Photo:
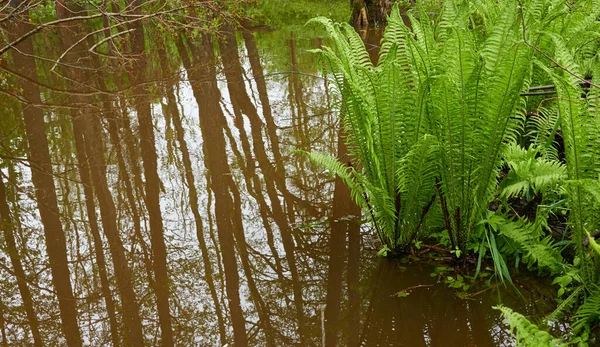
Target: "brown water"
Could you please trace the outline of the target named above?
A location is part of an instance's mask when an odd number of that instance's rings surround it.
[[[100,346],[110,344],[204,346],[208,345],[335,346],[512,346],[507,327],[492,306],[503,303],[534,319],[549,312],[546,296],[554,289],[536,286],[530,277],[517,277],[522,296],[491,281],[491,288],[483,281],[468,290],[468,298],[445,284],[426,257],[411,264],[377,257],[371,227],[363,224],[346,188],[293,150],[320,150],[347,160],[344,147],[339,141],[339,122],[334,107],[339,100],[330,93],[311,50],[323,44],[315,32],[245,31],[225,34],[220,40],[203,39],[165,42],[159,37],[145,44],[156,47],[123,66],[105,65],[82,50],[71,53],[53,73],[48,61],[27,59],[28,50],[55,57],[58,38],[69,41],[61,31],[21,46],[22,55],[13,52],[13,60],[1,64],[8,76],[1,88],[0,153],[2,176],[0,195],[5,245],[0,251],[0,339],[8,345],[25,345],[39,340],[44,345],[77,345],[78,335],[84,345]],[[369,45],[376,48],[379,38],[375,32],[366,34]],[[410,296],[399,298],[394,293],[410,288]]]

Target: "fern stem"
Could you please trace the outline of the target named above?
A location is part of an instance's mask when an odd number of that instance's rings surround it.
[[[373,208],[371,205],[367,194],[363,192],[363,197],[367,206],[371,219],[372,220],[379,238],[381,241],[385,243],[388,247],[388,248],[392,249],[391,245],[389,245],[387,239],[382,236],[384,236],[382,231],[373,213]]]
[[[400,192],[397,192],[396,196],[395,205],[395,215],[396,217],[394,231],[394,243],[397,243],[398,236],[400,233],[398,229],[400,220],[401,206],[401,197]]]
[[[455,210],[455,220],[456,228],[457,240],[458,248],[462,250],[462,238],[461,225],[461,221],[460,206],[457,206]]]
[[[436,188],[438,192],[439,198],[440,196],[440,201],[442,212],[444,219],[446,229],[447,229],[451,244],[452,248],[453,249],[457,248],[456,247],[452,233],[452,228],[450,220],[450,217],[447,208],[446,202],[441,189],[441,185],[437,179],[436,180]]]
[[[434,203],[436,198],[437,194],[434,194],[428,204],[423,208],[419,222],[416,227],[414,232],[411,236],[409,242],[406,244],[410,244],[418,234],[421,228],[427,214]]]

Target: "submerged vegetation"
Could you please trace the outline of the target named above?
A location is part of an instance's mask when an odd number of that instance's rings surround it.
[[[560,304],[550,319],[566,314],[571,316],[573,341],[593,341],[600,319],[600,258],[594,238],[600,228],[600,36],[600,3],[596,1],[535,0],[498,2],[483,1],[445,1],[439,16],[428,13],[418,2],[403,20],[397,5],[392,11],[383,37],[377,62],[372,62],[358,34],[347,24],[337,24],[322,17],[311,20],[326,28],[333,44],[317,51],[333,86],[340,96],[340,111],[352,162],[350,166],[327,154],[315,152],[306,154],[315,162],[341,178],[352,191],[352,196],[365,212],[388,253],[402,254],[419,242],[432,240],[446,246],[454,255],[455,264],[474,264],[477,274],[489,256],[499,278],[511,282],[510,270],[524,265],[542,275],[554,276]],[[558,343],[547,334],[538,339],[525,338],[534,328],[525,318],[505,308],[500,308],[516,331],[518,343],[528,346],[544,346]]]

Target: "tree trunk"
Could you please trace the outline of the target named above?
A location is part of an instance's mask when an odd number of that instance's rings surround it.
[[[352,0],[351,4],[352,8],[351,20],[351,24],[358,28],[364,28],[368,27],[369,23],[366,4],[364,0]]]
[[[360,255],[361,251],[360,246],[361,242],[360,227],[359,220],[354,221],[350,221],[348,227],[348,268],[347,272],[348,294],[348,308],[349,322],[348,326],[350,331],[348,343],[348,347],[354,347],[359,346],[360,339],[359,335],[360,331],[360,303],[361,301],[359,285],[360,277]],[[355,216],[359,219],[361,211],[359,207],[352,201],[350,209],[350,215]]]
[[[0,300],[0,334],[2,347],[8,347],[8,343],[7,338],[4,314],[4,305],[1,299]]]
[[[358,28],[366,28],[370,24],[377,23],[382,24],[387,22],[387,17],[390,13],[393,4],[396,0],[351,0],[352,12],[350,23]]]
[[[395,1],[391,0],[368,0],[367,3],[368,15],[374,23],[378,23],[382,24],[387,22],[387,17],[391,10],[391,4]]]

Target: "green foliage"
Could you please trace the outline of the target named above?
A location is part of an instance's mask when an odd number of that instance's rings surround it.
[[[593,248],[596,253],[600,254],[600,245],[596,242],[595,238],[590,235],[589,232],[587,234],[590,246]]]
[[[397,250],[407,246],[416,237],[433,202],[435,177],[437,168],[435,158],[438,152],[437,139],[427,134],[428,122],[425,115],[425,92],[412,48],[414,41],[396,9],[390,18],[383,40],[378,65],[373,65],[360,38],[349,24],[336,24],[324,18],[317,18],[311,21],[319,23],[325,27],[333,43],[333,48],[326,47],[318,51],[334,79],[334,84],[341,94],[343,101],[342,107],[344,128],[348,134],[347,141],[349,149],[356,161],[355,179],[358,184],[350,184],[351,189],[358,187],[365,196],[363,207],[367,209],[383,241],[390,249]]]
[[[555,338],[547,332],[542,330],[535,324],[531,322],[525,317],[507,307],[501,306],[493,307],[502,312],[503,317],[506,319],[510,326],[511,332],[516,336],[516,346],[525,347],[560,347],[572,345],[572,342],[566,342],[560,339]]]
[[[501,186],[502,189],[501,196],[506,198],[524,195],[529,199],[534,195],[555,187],[557,183],[567,178],[566,167],[558,161],[544,158],[538,156],[539,151],[532,147],[525,149],[515,144],[511,144],[505,149],[504,156],[504,161],[510,170],[506,178],[503,179]]]
[[[569,70],[544,68],[552,78],[556,87],[558,98],[556,102],[564,142],[568,181],[564,182],[564,187],[570,209],[569,221],[572,228],[571,237],[579,259],[578,266],[583,283],[588,289],[586,294],[593,295],[589,288],[598,284],[600,280],[598,273],[598,254],[589,251],[585,241],[589,233],[600,229],[600,217],[596,211],[600,208],[600,184],[598,177],[600,170],[600,142],[597,137],[600,132],[600,118],[598,112],[600,108],[600,90],[592,87],[583,99],[580,84],[581,80],[574,76],[582,76],[584,71],[578,61],[578,56],[570,51],[564,38],[556,35],[551,35],[552,42],[554,46],[557,62]],[[600,70],[598,60],[594,58],[594,62],[586,65],[594,65],[592,83],[597,84],[600,80]]]
[[[404,24],[396,6],[392,12],[382,41],[378,66],[372,64],[361,40],[348,24],[339,25],[323,18],[313,19],[326,28],[334,45],[318,51],[342,96],[345,129],[348,134],[348,145],[358,162],[357,170],[376,194],[367,194],[374,220],[385,236],[384,242],[396,249],[404,247],[416,236],[437,189],[453,247],[463,251],[477,224],[486,214],[488,204],[495,194],[503,147],[515,139],[521,120],[519,109],[521,92],[526,86],[531,52],[516,43],[521,34],[517,7],[513,2],[502,6],[503,19],[489,24],[486,37],[479,37],[466,28],[471,10],[468,3],[457,4],[446,1],[437,28],[421,10],[419,20],[411,16],[413,35]]]
[[[500,253],[504,255],[510,255],[520,260],[530,267],[536,265],[540,271],[546,271],[552,274],[558,273],[564,269],[562,258],[560,251],[553,243],[551,237],[546,235],[542,229],[544,227],[538,222],[528,222],[522,218],[515,220],[511,220],[505,216],[499,214],[495,214],[487,219],[487,223],[493,230],[497,232],[500,244]]]
[[[600,287],[594,287],[581,305],[577,310],[574,317],[573,330],[576,334],[580,334],[584,332],[588,333],[592,327],[597,326],[600,321]]]
[[[443,193],[447,203],[447,217],[451,226],[455,244],[463,249],[474,231],[475,225],[485,216],[488,202],[492,200],[495,193],[503,145],[514,140],[520,123],[520,116],[517,110],[519,95],[524,86],[528,71],[528,52],[514,42],[520,36],[516,5],[508,3],[502,10],[503,18],[487,28],[488,34],[481,43],[471,32],[461,29],[467,26],[464,6],[458,7],[447,1],[439,27],[444,28],[438,35],[447,38],[438,54],[441,58],[437,70],[443,72],[436,76],[431,86],[430,112],[432,119],[432,131],[441,141],[440,173]]]

